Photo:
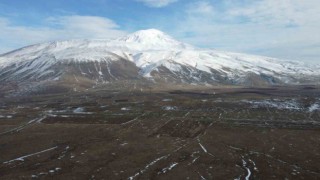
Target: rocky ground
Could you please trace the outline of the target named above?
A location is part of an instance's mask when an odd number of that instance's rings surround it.
[[[277,87],[256,89],[252,88],[209,88],[200,90],[136,91],[92,90],[85,92],[9,97],[3,97],[0,101],[0,179],[149,179],[302,179],[311,180],[320,178],[320,88],[311,86],[299,86],[297,87]]]

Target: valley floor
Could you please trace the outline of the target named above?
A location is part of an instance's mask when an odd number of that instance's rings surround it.
[[[201,90],[152,91],[144,92],[133,91],[129,92],[99,90],[77,93],[5,98],[0,99],[0,179],[148,179],[292,179],[320,179],[320,91],[319,87],[299,86],[297,87],[276,87],[260,89],[248,88],[216,88]]]

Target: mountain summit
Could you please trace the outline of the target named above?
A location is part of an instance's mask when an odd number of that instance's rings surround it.
[[[118,40],[133,43],[131,42],[138,43],[148,43],[160,41],[175,41],[172,37],[168,35],[163,32],[156,29],[150,29],[146,30],[141,30],[128,35],[124,37],[119,38]]]
[[[146,30],[141,30],[120,38],[115,41],[122,41],[128,44],[136,44],[137,47],[142,46],[140,47],[145,49],[143,50],[151,49],[155,49],[153,50],[160,49],[170,49],[168,48],[175,49],[191,49],[192,47],[193,46],[178,41],[163,32],[156,29],[150,29]]]
[[[37,83],[42,85],[50,83],[71,85],[75,87],[81,86],[88,88],[95,86],[102,83],[112,83],[125,80],[133,80],[154,83],[177,84],[213,85],[220,84],[245,85],[255,86],[281,84],[319,83],[320,71],[319,66],[309,67],[301,63],[290,61],[284,61],[272,58],[204,49],[194,48],[190,45],[180,42],[168,35],[156,29],[148,29],[135,32],[126,36],[111,40],[100,39],[96,40],[80,40],[58,41],[28,46],[2,55],[0,55],[0,83],[4,85],[7,84],[17,84],[21,86],[32,84],[32,87],[37,87]]]

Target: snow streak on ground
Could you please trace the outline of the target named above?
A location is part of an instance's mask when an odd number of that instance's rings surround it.
[[[154,160],[148,164],[141,170],[134,175],[129,177],[128,179],[131,180],[135,179],[137,176],[141,175],[145,172],[152,166],[154,165],[159,161],[163,159],[165,159],[169,157],[170,155],[171,154],[163,156],[162,156]]]
[[[18,132],[26,128],[27,127],[32,125],[36,123],[39,123],[47,117],[45,115],[44,117],[38,118],[33,119],[28,122],[17,127],[4,132],[0,134],[0,135],[4,135],[9,133]]]
[[[249,168],[247,166],[247,162],[243,159],[242,158],[242,163],[243,167],[247,170],[247,174],[245,178],[246,180],[250,180],[249,179],[251,175],[251,172]]]
[[[164,168],[159,172],[158,173],[158,174],[165,173],[171,170],[176,166],[179,164],[176,162],[172,162],[174,163],[171,163],[168,167]]]
[[[199,142],[199,144],[203,151],[206,153],[208,152],[204,146]]]
[[[57,146],[44,150],[34,153],[22,156],[8,161],[3,162],[3,164],[6,164],[11,163],[15,161],[24,161],[24,159],[29,157],[41,154],[46,152],[51,151],[59,147]]]

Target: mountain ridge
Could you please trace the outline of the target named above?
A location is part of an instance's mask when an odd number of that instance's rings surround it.
[[[300,62],[290,61],[284,61],[274,58],[198,48],[176,40],[170,36],[156,29],[149,30],[141,30],[123,37],[113,39],[77,40],[57,41],[33,45],[22,48],[0,55],[0,79],[3,83],[8,82],[16,82],[21,83],[41,81],[56,81],[64,77],[73,78],[77,84],[79,80],[75,79],[85,79],[86,82],[93,81],[89,84],[109,83],[122,79],[141,79],[155,83],[160,82],[164,82],[180,84],[199,84],[210,85],[223,84],[259,86],[263,85],[286,84],[315,83],[319,83],[320,70],[315,67],[309,67]]]

